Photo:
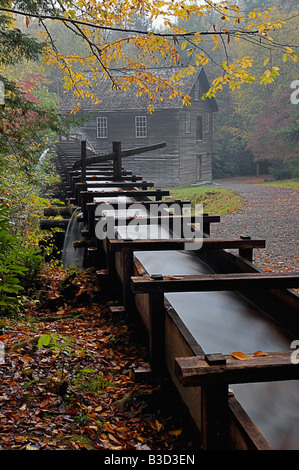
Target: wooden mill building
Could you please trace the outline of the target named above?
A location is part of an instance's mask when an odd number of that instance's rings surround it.
[[[135,86],[125,92],[119,89],[111,89],[111,82],[105,80],[97,84],[93,92],[100,102],[94,105],[91,100],[82,102],[81,112],[88,113],[89,119],[85,124],[74,130],[98,155],[112,152],[112,141],[120,141],[123,150],[166,142],[166,147],[157,151],[123,159],[123,166],[146,179],[154,182],[156,186],[172,186],[210,182],[212,178],[212,157],[213,115],[218,109],[215,99],[202,100],[201,96],[210,87],[203,68],[199,68],[197,72],[182,79],[183,85],[179,88],[183,93],[192,97],[191,106],[184,106],[180,95],[167,101],[161,101],[157,99],[152,103],[155,110],[152,114],[148,113],[148,100],[146,96],[137,97]],[[171,77],[180,68],[168,67],[155,69],[159,75],[166,79]],[[66,97],[61,106],[65,111],[71,110],[71,101]]]

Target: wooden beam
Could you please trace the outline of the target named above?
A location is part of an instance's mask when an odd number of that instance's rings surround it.
[[[91,199],[97,198],[106,197],[105,198],[121,196],[132,197],[148,197],[155,196],[156,198],[160,198],[163,196],[169,196],[169,190],[161,190],[157,189],[151,190],[127,189],[129,190],[123,189],[118,190],[104,191],[81,191],[79,196],[86,196],[89,201],[93,200]]]
[[[146,152],[153,151],[166,147],[166,143],[164,142],[162,143],[156,144],[148,146],[122,151],[121,155],[123,159],[123,157],[127,157],[141,154]]]
[[[245,273],[196,275],[166,276],[159,280],[155,280],[149,276],[136,277],[132,277],[131,282],[131,287],[134,293],[159,292],[181,292],[214,291],[261,289],[271,289],[294,288],[299,287],[299,272],[288,272],[284,273]]]
[[[176,221],[185,222],[185,223],[195,225],[197,216],[193,215],[188,216],[168,214],[160,214],[151,216],[149,213],[148,215],[140,216],[114,217],[115,222],[117,228],[117,221],[122,222],[122,227],[124,222],[128,223],[134,220],[142,225],[157,224],[161,224],[164,220],[169,222],[169,226],[172,226]],[[205,214],[202,218],[203,224],[207,224],[220,222],[220,216],[209,215],[205,216]],[[103,216],[104,217],[98,217],[98,219],[104,219],[107,217]]]
[[[113,152],[110,153],[105,155],[99,155],[86,159],[86,165],[89,166],[98,163],[102,163],[107,161],[112,160],[115,158],[115,153]],[[79,169],[81,167],[81,163],[80,160],[75,160],[75,161],[72,167],[73,170]]]
[[[291,362],[291,351],[284,351],[282,352],[276,352],[258,353],[265,355],[246,354],[246,359],[242,360],[236,358],[231,354],[223,355],[226,363],[219,365],[209,365],[205,356],[185,357],[175,359],[175,372],[180,382],[183,386],[188,387],[218,384],[228,384],[247,383],[292,380],[299,379],[299,365]]]
[[[121,158],[123,158],[131,156],[136,155],[166,147],[166,143],[162,143],[149,146],[132,149],[126,150],[121,152]],[[86,159],[86,165],[88,166],[96,163],[100,163],[115,159],[116,157],[116,152],[112,151],[114,152],[104,155],[100,155]],[[73,169],[77,169],[80,168],[80,161],[76,161],[73,166]]]
[[[186,249],[186,244],[190,244],[190,249],[192,244],[202,242],[202,249],[220,249],[243,248],[265,248],[265,240],[261,239],[252,239],[248,240],[236,239],[201,239],[191,238],[192,239],[181,238],[177,239],[141,239],[131,240],[119,239],[109,240],[109,248],[112,252],[129,250],[136,251],[144,251],[179,250]]]
[[[66,229],[69,223],[70,219],[40,219],[40,229],[43,230],[49,230],[53,228],[57,228]]]
[[[149,187],[154,187],[154,183],[145,181],[128,181],[124,180],[120,181],[107,181],[107,177],[103,177],[103,181],[99,180],[98,181],[98,177],[93,178],[93,177],[87,175],[88,182],[81,186],[81,190],[86,190],[92,188],[102,188],[119,187],[120,189],[141,188],[145,189]],[[80,184],[78,182],[76,186],[80,188]]]

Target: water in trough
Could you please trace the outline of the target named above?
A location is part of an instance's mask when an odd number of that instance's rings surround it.
[[[236,292],[203,292],[175,293],[165,294],[168,300],[174,308],[199,344],[206,353],[221,353],[228,354],[234,351],[252,353],[258,350],[267,351],[285,351],[290,349],[291,340],[285,332],[273,321],[259,312],[257,308]],[[294,381],[233,385],[233,390],[237,399],[267,440],[273,449],[299,449],[299,381]],[[211,272],[207,266],[195,257],[192,251],[182,252],[176,251],[154,252],[135,252],[136,256],[149,274],[159,273],[163,275],[180,275],[203,274]]]
[[[170,293],[165,296],[179,315],[191,333],[206,353],[220,353],[228,354],[234,351],[252,353],[258,350],[267,351],[283,351],[290,350],[291,338],[271,319],[263,314],[253,305],[237,292],[213,292]],[[299,450],[299,381],[280,382],[234,385],[233,390],[237,399],[274,450]],[[149,252],[135,252],[136,256],[149,274],[159,273],[163,275],[181,275],[204,274],[212,271],[195,256],[192,251],[151,251]],[[76,222],[76,215],[74,212],[65,239],[65,245],[62,263],[79,266],[83,258],[83,253],[73,249],[72,242],[81,238],[80,232],[82,228],[81,223]],[[97,203],[108,202],[108,197],[93,198]],[[134,235],[125,231],[124,238]],[[124,229],[119,229],[120,237]]]

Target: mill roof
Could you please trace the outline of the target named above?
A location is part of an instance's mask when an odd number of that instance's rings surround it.
[[[131,84],[127,90],[124,90],[112,87],[112,81],[108,79],[104,79],[96,82],[91,90],[95,97],[100,102],[96,103],[87,98],[80,100],[80,109],[83,111],[95,111],[100,112],[105,111],[110,112],[134,110],[147,110],[150,102],[145,92],[141,96],[137,96],[138,87],[136,83]],[[186,75],[178,81],[182,84],[178,88],[182,94],[189,95],[198,77],[201,84],[201,89],[204,94],[209,88],[209,84],[205,72],[201,66],[194,74]],[[167,109],[175,109],[184,107],[180,93],[172,99],[168,99],[165,91],[160,94],[167,99],[162,101],[157,97],[151,102],[156,110]],[[182,67],[160,67],[148,69],[154,76],[164,80],[168,80],[175,74],[182,70]],[[63,95],[61,106],[62,109],[69,110],[73,108],[75,99],[71,93],[68,92]],[[133,71],[114,70],[111,74],[113,78],[117,78],[125,76],[132,77]],[[218,110],[216,99],[212,98],[207,101],[209,101],[214,112]]]

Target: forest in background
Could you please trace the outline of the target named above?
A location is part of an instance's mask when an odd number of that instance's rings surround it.
[[[216,96],[219,110],[214,116],[213,169],[213,179],[218,178],[244,175],[269,174],[275,179],[298,178],[299,174],[299,107],[291,103],[291,83],[299,78],[298,69],[298,63],[289,60],[283,54],[280,59],[275,61],[275,65],[279,68],[275,80],[263,85],[257,80],[233,90],[224,87]],[[276,18],[288,18],[286,27],[275,31],[273,36],[279,44],[288,44],[299,47],[298,1],[288,0],[283,2],[274,0],[239,0],[237,3],[246,16],[256,8],[260,10],[274,5],[277,11],[272,15]],[[252,39],[231,43],[229,55],[236,61],[245,58],[259,57],[259,63],[254,63],[250,69],[254,77],[260,75],[264,65],[273,65],[273,52]],[[205,69],[210,82],[214,79],[220,64],[227,60],[223,47],[213,51],[214,44],[211,39],[206,45],[205,53],[210,59]],[[201,19],[203,29],[212,28],[217,21],[216,14],[210,14]],[[188,63],[188,53],[185,52],[184,62]],[[193,18],[189,21],[199,21]]]
[[[9,26],[9,18],[3,11],[0,16],[0,63],[1,69],[0,78],[5,87],[5,106],[0,106],[0,279],[0,307],[2,312],[18,310],[21,299],[19,295],[25,284],[30,285],[43,257],[38,243],[43,236],[39,227],[39,218],[44,208],[54,203],[59,203],[59,181],[55,168],[55,139],[59,134],[66,135],[79,117],[62,115],[59,110],[59,104],[63,98],[63,85],[67,80],[62,78],[61,69],[50,61],[41,62],[42,40],[37,41],[35,37],[40,31],[40,20],[17,15],[14,29]],[[291,54],[284,53],[272,63],[273,48],[267,47],[253,38],[248,38],[230,45],[231,60],[245,62],[244,67],[255,69],[253,75],[260,76],[268,65],[272,70],[269,82],[262,85],[257,80],[233,89],[224,86],[217,96],[219,111],[215,116],[213,162],[213,178],[269,172],[275,178],[299,177],[298,138],[298,107],[290,103],[290,83],[297,78],[298,63],[290,58]],[[282,28],[278,28],[271,33],[285,49],[290,46],[298,47],[298,8],[296,0],[288,0],[282,3],[275,0],[238,0],[238,4],[244,15],[255,15],[255,11],[275,4],[277,18],[287,18],[287,24]],[[185,66],[204,65],[211,83],[226,63],[226,50],[229,40],[229,35],[221,48],[217,46],[217,35],[200,44],[202,56],[194,54],[189,46],[189,39],[177,45],[177,53]],[[78,77],[86,70],[85,60],[77,60],[80,55],[84,56],[87,46],[82,37],[60,22],[51,21],[46,24],[50,34],[54,40],[53,47],[70,58],[73,54],[77,61],[75,69]],[[201,17],[189,16],[188,29],[196,31],[210,31],[218,28],[219,16],[213,10]],[[161,28],[150,20],[136,15],[134,21],[128,22],[127,29],[142,31]],[[142,57],[146,66],[166,65],[163,56],[158,56],[159,42],[149,52],[148,58]],[[103,35],[104,41],[117,43],[119,33],[108,29]],[[129,42],[124,45],[127,60],[134,56],[136,46]],[[258,55],[263,58],[259,65],[251,64],[250,58]],[[10,6],[9,0],[1,0],[0,6]],[[122,67],[121,59],[116,66]]]
[[[216,96],[220,112],[215,113],[213,159],[213,178],[269,173],[276,179],[299,177],[298,134],[298,106],[291,103],[291,83],[298,78],[298,62],[290,60],[286,53],[274,58],[273,49],[250,37],[240,41],[227,40],[229,46],[223,42],[222,47],[215,47],[215,38],[207,38],[200,46],[203,64],[211,84],[228,60],[236,63],[244,59],[248,59],[248,69],[253,77],[260,77],[267,66],[276,75],[274,81],[265,79],[262,86],[258,78],[233,89],[223,86]],[[62,74],[61,69],[50,61],[42,64],[32,48],[32,57],[17,63],[15,59],[12,68],[6,67],[5,75],[9,78],[18,76],[16,82],[27,95],[27,101],[39,105],[47,112],[54,112],[57,118],[50,114],[49,124],[57,130],[69,118],[59,116],[58,107],[63,98],[64,87],[67,83],[68,77]],[[275,0],[238,0],[236,3],[244,16],[248,16],[248,22],[255,11],[275,6],[275,11],[271,13],[273,20],[288,19],[282,29],[278,27],[270,34],[278,44],[298,50],[298,3],[294,0],[282,2]],[[87,52],[88,46],[81,36],[76,34],[64,24],[57,22],[48,22],[47,26],[49,33],[54,40],[55,47],[63,57],[83,57]],[[190,17],[187,24],[184,20],[177,19],[178,27],[194,31],[208,31],[220,29],[221,19],[217,11],[210,11],[200,18],[196,14]],[[22,16],[17,18],[17,26],[25,33],[33,37],[41,31],[39,21]],[[198,65],[198,60],[187,40],[185,46],[177,44],[177,51],[185,67]],[[161,28],[148,18],[140,17],[136,14],[133,22],[126,25],[129,30],[149,31]],[[119,35],[117,31],[106,30],[104,34],[104,42],[117,42]],[[78,60],[74,67],[78,77],[86,71],[84,60]],[[129,43],[125,48],[126,56],[130,59],[136,52],[133,45]],[[154,51],[143,58],[146,65],[152,68]],[[154,66],[165,65],[166,61],[157,55]],[[43,140],[34,131],[35,143]],[[29,126],[26,138],[31,131],[33,126]],[[115,65],[121,67],[121,62]],[[251,60],[258,57],[258,61]]]

